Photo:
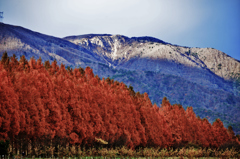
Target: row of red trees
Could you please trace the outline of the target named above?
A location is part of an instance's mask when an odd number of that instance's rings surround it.
[[[108,142],[108,146],[112,147],[125,145],[131,148],[135,148],[140,146],[159,147],[166,147],[191,142],[199,144],[205,147],[219,147],[220,145],[232,140],[236,140],[233,131],[227,131],[222,122],[218,119],[211,125],[207,119],[203,119],[197,118],[190,106],[185,112],[181,105],[171,105],[168,100],[164,98],[160,108],[152,104],[146,93],[142,94],[136,93],[131,89],[127,88],[125,84],[108,79],[101,79],[93,74],[92,70],[89,66],[85,70],[81,69],[65,69],[65,65],[58,66],[56,62],[49,63],[47,60],[44,65],[40,59],[27,61],[23,55],[18,62],[15,56],[8,58],[5,53],[0,64],[0,139],[10,139],[13,147],[23,148],[30,144],[33,148],[48,144],[57,145],[75,144],[83,146],[92,146],[96,144],[96,138],[100,138]]]

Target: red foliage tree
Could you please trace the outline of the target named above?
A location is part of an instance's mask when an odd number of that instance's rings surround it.
[[[223,125],[222,121],[220,119],[216,119],[216,121],[214,122],[212,126],[213,128],[214,137],[213,146],[219,147],[221,145],[226,142],[230,140],[229,136],[228,135],[227,130]]]
[[[0,139],[6,139],[10,138],[17,146],[31,143],[33,148],[41,144],[61,145],[74,144],[85,146],[92,146],[96,144],[96,139],[102,139],[108,142],[108,147],[113,147],[125,145],[131,148],[148,146],[159,147],[165,147],[192,142],[199,144],[205,147],[217,147],[235,137],[232,130],[227,131],[219,119],[212,125],[205,119],[198,119],[190,106],[185,112],[181,105],[171,105],[167,98],[163,98],[162,103],[160,108],[152,104],[147,94],[135,93],[132,86],[128,88],[125,84],[112,80],[109,78],[101,80],[98,76],[94,76],[92,69],[88,66],[84,71],[83,68],[66,70],[63,64],[59,67],[56,61],[52,62],[46,61],[44,67],[40,59],[27,61],[23,55],[18,63],[16,57],[12,57],[7,61],[8,58],[3,58],[4,64],[0,64]]]
[[[15,141],[15,137],[19,134],[20,130],[20,123],[19,108],[18,97],[14,90],[14,88],[10,78],[8,77],[7,72],[3,67],[4,66],[0,63],[0,110],[0,140],[2,139],[7,140],[5,139],[10,139],[12,142]]]

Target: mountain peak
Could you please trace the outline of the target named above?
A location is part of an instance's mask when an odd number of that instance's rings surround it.
[[[92,38],[98,36],[112,36],[112,34],[85,34],[81,35],[77,35],[69,36],[62,38],[67,40],[70,39],[77,39],[88,38]]]
[[[153,42],[165,44],[171,44],[169,43],[168,43],[156,38],[148,36],[144,36],[140,37],[134,37],[130,38],[132,39],[139,42]]]
[[[133,37],[128,37],[123,35],[117,34],[83,34],[85,35],[69,36],[63,38],[63,39],[71,41],[76,40],[82,39],[86,38],[89,39],[97,37],[101,37],[116,38],[123,38],[129,41],[146,42],[153,42],[165,44],[171,44],[169,43],[168,43],[162,40],[149,36]]]

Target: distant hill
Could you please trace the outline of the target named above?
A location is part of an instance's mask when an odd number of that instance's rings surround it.
[[[3,52],[7,51],[9,55],[16,54],[19,59],[21,55],[25,55],[29,59],[34,56],[37,60],[40,56],[43,61],[49,60],[50,62],[56,59],[59,64],[62,63],[67,66],[76,67],[84,67],[89,66],[93,68],[93,72],[101,77],[109,77],[133,86],[135,92],[143,93],[147,92],[151,101],[159,106],[163,97],[166,96],[172,104],[177,103],[182,104],[185,109],[188,106],[192,106],[197,115],[203,118],[207,117],[211,123],[217,118],[221,119],[226,127],[232,124],[234,132],[240,134],[240,68],[240,62],[224,53],[218,50],[210,48],[193,48],[174,45],[152,37],[134,37],[130,38],[122,35],[98,34],[91,34],[76,36],[70,36],[62,39],[38,33],[18,26],[14,26],[0,23],[0,56],[2,56]]]

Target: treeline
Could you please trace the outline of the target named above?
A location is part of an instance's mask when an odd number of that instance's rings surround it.
[[[205,147],[216,148],[228,142],[239,142],[230,126],[228,130],[224,127],[222,122],[218,119],[211,125],[206,119],[197,118],[191,106],[185,111],[181,105],[171,105],[167,98],[163,98],[161,106],[153,105],[148,97],[147,93],[142,94],[134,92],[132,87],[128,87],[123,83],[109,79],[100,78],[94,75],[90,67],[75,69],[67,68],[66,70],[64,65],[58,66],[56,60],[50,64],[48,60],[43,64],[41,59],[36,60],[32,58],[28,61],[23,55],[18,62],[15,55],[8,57],[7,53],[4,53],[0,65],[0,140],[10,140],[11,150],[15,154],[17,150],[24,151],[31,151],[33,154],[47,146],[54,147],[54,151],[60,151],[58,147],[73,145],[79,146],[87,148],[100,146],[99,140],[106,144],[102,147],[113,148],[124,146],[134,149],[142,147],[155,147],[164,148],[175,147],[192,143]]]

